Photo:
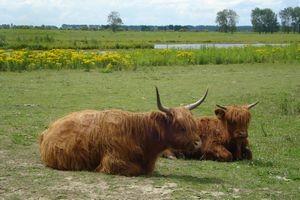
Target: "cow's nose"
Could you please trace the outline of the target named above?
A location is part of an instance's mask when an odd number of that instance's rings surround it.
[[[194,145],[195,149],[199,149],[200,148],[202,143],[201,140],[198,140],[194,142]]]
[[[240,132],[240,136],[243,137],[247,137],[248,136],[247,132]]]

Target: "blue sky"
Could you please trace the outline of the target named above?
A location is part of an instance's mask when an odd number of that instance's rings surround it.
[[[166,25],[170,24],[191,25],[214,25],[215,21],[216,13],[221,10],[226,8],[235,10],[239,16],[239,25],[250,25],[250,14],[252,9],[256,7],[263,8],[271,8],[277,13],[283,8],[290,6],[300,6],[300,0],[211,0],[91,0],[87,1],[71,0],[0,0],[0,24],[9,23],[17,24],[40,25],[45,24],[49,25],[74,24],[106,24],[107,16],[111,10],[118,11],[126,25],[139,25],[143,24],[150,25]]]

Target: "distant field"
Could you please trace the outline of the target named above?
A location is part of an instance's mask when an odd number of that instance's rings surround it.
[[[279,33],[269,34],[247,33],[236,33],[232,34],[228,33],[208,32],[141,32],[127,31],[114,33],[110,31],[86,31],[64,30],[35,30],[13,29],[0,29],[0,48],[17,49],[25,48],[34,49],[70,48],[73,49],[116,49],[149,48],[153,48],[153,45],[157,43],[283,43],[300,42],[300,34],[287,34]]]
[[[139,68],[135,71],[125,71],[106,74],[93,70],[87,73],[80,70],[44,70],[20,73],[12,72],[0,72],[0,199],[139,199],[299,199],[300,173],[299,174],[300,156],[300,69],[299,64],[272,64],[207,65],[195,66],[168,66]],[[71,112],[84,109],[99,109],[118,108],[134,111],[145,111],[156,110],[154,84],[159,87],[163,103],[167,106],[175,106],[189,103],[202,95],[205,89],[209,87],[210,91],[206,102],[193,112],[196,116],[212,115],[216,103],[223,104],[245,104],[260,100],[260,104],[252,110],[252,119],[249,132],[250,141],[254,156],[253,161],[245,161],[230,163],[222,163],[210,161],[176,160],[159,159],[154,174],[149,177],[129,177],[107,175],[99,173],[58,171],[44,167],[40,160],[37,142],[37,136],[47,127],[50,122]]]

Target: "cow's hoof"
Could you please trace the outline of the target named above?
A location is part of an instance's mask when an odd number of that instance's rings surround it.
[[[174,160],[178,159],[176,157],[171,155],[172,156],[167,156],[168,159]]]

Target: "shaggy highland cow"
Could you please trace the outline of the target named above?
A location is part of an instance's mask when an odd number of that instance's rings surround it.
[[[193,152],[189,151],[167,150],[163,152],[162,156],[173,159],[177,157],[181,157],[197,159],[201,159],[223,161],[229,161],[247,159],[249,160],[252,159],[252,153],[249,148],[248,135],[248,128],[251,116],[249,110],[250,109],[255,106],[258,102],[252,104],[244,106],[223,106],[217,105],[218,108],[215,111],[216,117],[202,117],[196,119],[199,132],[198,133],[202,141],[201,149]]]
[[[110,110],[102,111],[88,110],[72,113],[54,122],[48,129],[44,131],[40,137],[40,148],[41,158],[45,165],[52,168],[62,170],[87,170],[101,172],[111,174],[117,174],[129,176],[136,176],[144,174],[150,174],[154,169],[158,155],[164,150],[168,148],[183,150],[191,150],[200,148],[201,141],[197,133],[197,128],[196,123],[190,111],[198,106],[205,100],[207,93],[199,100],[192,104],[183,107],[171,108],[164,107],[161,103],[158,90],[156,87],[157,102],[157,106],[160,111],[145,113],[136,113],[119,110]]]

